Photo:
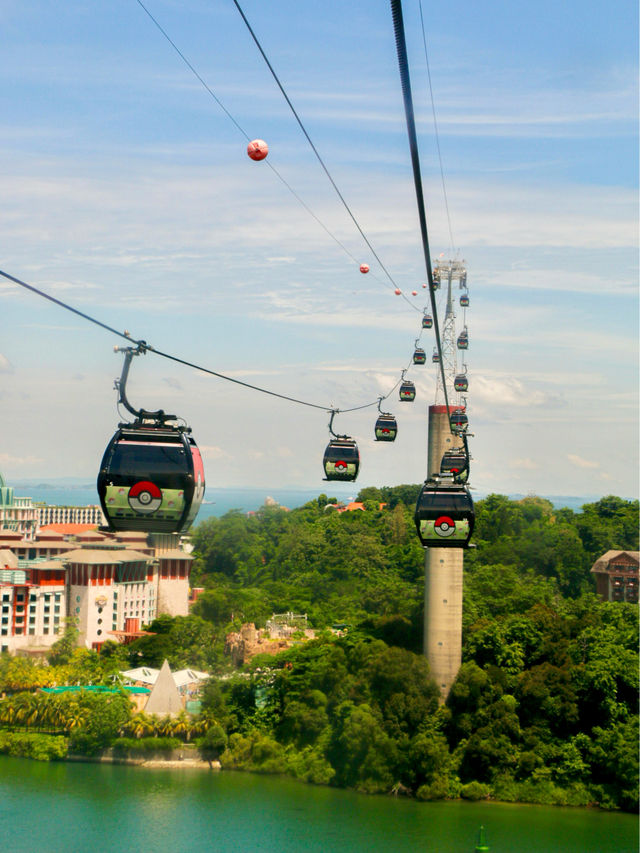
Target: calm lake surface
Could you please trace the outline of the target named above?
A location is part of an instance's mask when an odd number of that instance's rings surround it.
[[[478,825],[485,825],[491,853],[636,853],[638,849],[638,820],[632,815],[577,809],[461,802],[425,803],[389,797],[372,797],[251,774],[190,769],[162,770],[134,767],[73,763],[43,763],[0,756],[0,836],[4,850],[14,853],[41,851],[93,851],[169,852],[216,851],[283,853],[410,853],[473,853]]]

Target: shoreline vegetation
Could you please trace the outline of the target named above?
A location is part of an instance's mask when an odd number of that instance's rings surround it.
[[[638,551],[638,502],[608,496],[575,513],[533,496],[516,501],[494,494],[476,504],[475,550],[465,553],[462,667],[444,705],[421,652],[424,586],[422,550],[411,518],[419,485],[360,490],[363,510],[338,512],[326,494],[293,511],[270,505],[249,516],[235,511],[199,524],[193,532],[194,562],[192,585],[204,588],[188,617],[158,617],[148,628],[154,633],[125,646],[105,642],[100,654],[77,647],[72,623],[53,647],[46,666],[24,658],[0,657],[0,753],[43,760],[111,760],[150,766],[204,766],[289,776],[303,781],[369,793],[405,795],[421,800],[462,799],[638,810],[638,607],[630,603],[599,601],[589,568],[609,549]],[[118,687],[119,673],[135,664],[159,668],[166,658],[174,670],[189,666],[214,673],[203,689],[200,714],[161,719],[133,712],[129,696]],[[225,653],[225,637],[250,622],[263,629],[273,613],[304,613],[316,639],[294,634],[295,645],[275,655],[259,654],[237,669]],[[111,685],[113,692],[40,693],[37,688],[54,685]]]

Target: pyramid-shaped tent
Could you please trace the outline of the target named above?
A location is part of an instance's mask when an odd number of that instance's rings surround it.
[[[156,714],[162,716],[168,715],[173,716],[179,714],[184,708],[182,700],[169,666],[168,661],[165,659],[148,699],[144,711],[148,714]]]

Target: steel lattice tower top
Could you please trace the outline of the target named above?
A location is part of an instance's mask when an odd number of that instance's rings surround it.
[[[441,342],[444,373],[447,386],[447,393],[449,400],[457,399],[459,401],[460,395],[454,390],[454,380],[458,373],[457,354],[456,317],[453,305],[452,284],[454,280],[458,281],[460,289],[466,288],[467,271],[463,261],[438,262],[433,270],[434,280],[442,283],[447,282],[447,293],[445,315],[442,327]],[[441,372],[438,370],[436,374],[436,387],[434,403],[437,405],[445,403],[444,392],[442,386]]]

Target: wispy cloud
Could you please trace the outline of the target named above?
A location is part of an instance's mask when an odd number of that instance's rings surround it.
[[[0,453],[0,464],[11,466],[31,466],[42,463],[44,460],[33,455],[20,456],[16,456],[6,453]]]
[[[575,454],[567,454],[567,459],[575,466],[579,468],[590,469],[594,469],[600,467],[598,462],[593,461],[585,459]]]
[[[204,459],[231,459],[234,457],[219,446],[211,445],[199,445],[199,449]]]
[[[515,469],[528,470],[530,471],[539,469],[540,465],[533,460],[529,458],[515,458],[510,460],[508,464],[510,468]]]

